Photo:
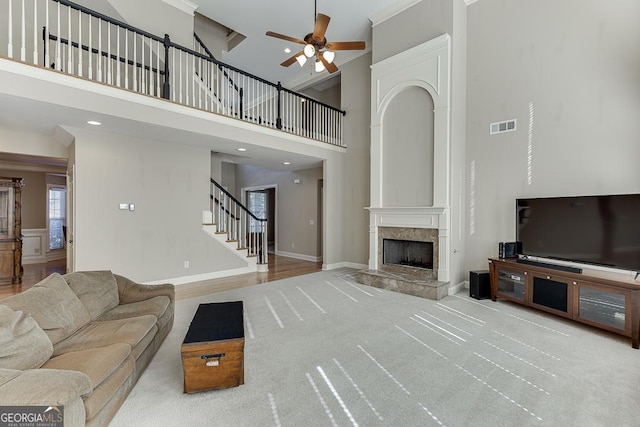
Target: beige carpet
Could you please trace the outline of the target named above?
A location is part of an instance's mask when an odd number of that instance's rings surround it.
[[[462,293],[437,302],[359,285],[354,281],[352,269],[317,273],[177,302],[175,327],[110,425],[115,426],[323,426],[327,425],[394,426],[640,426],[640,351],[631,348],[629,339],[507,302],[477,301]],[[245,317],[245,384],[237,388],[183,395],[180,344],[199,302],[244,300]]]

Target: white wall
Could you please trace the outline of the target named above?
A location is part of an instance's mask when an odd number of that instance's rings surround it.
[[[118,13],[126,23],[150,33],[159,37],[169,34],[172,42],[176,43],[189,48],[193,47],[194,16],[193,11],[189,13],[175,7],[162,0],[147,0],[143,2],[127,0],[107,0]]]
[[[210,154],[208,149],[147,140],[122,135],[78,129],[69,129],[75,136],[75,195],[76,207],[75,238],[76,270],[108,269],[139,281],[167,280],[247,266],[202,231],[202,211],[209,209]],[[119,210],[119,203],[133,203],[136,211]],[[190,261],[190,267],[185,270],[183,262]]]
[[[371,70],[371,54],[367,54],[341,66],[341,93],[342,107],[347,113],[344,119],[344,139],[348,147],[346,152],[343,156],[344,162],[340,175],[336,177],[338,186],[342,189],[342,204],[336,203],[340,209],[339,220],[343,225],[340,237],[343,252],[342,261],[354,267],[367,267],[369,255],[369,212],[363,208],[370,206],[370,146]],[[327,173],[327,179],[334,179],[333,175]]]
[[[468,7],[467,171],[475,164],[475,203],[469,231],[467,269],[487,268],[487,257],[496,256],[498,241],[509,241],[515,238],[515,198],[520,197],[600,194],[640,192],[640,119],[640,26],[636,23],[640,13],[640,3],[632,0],[609,2],[590,0],[541,1],[537,0],[505,1],[501,0],[481,0]],[[490,122],[517,118],[517,131],[489,136]]]

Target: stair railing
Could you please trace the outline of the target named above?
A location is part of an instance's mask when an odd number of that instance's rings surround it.
[[[213,214],[213,221],[216,226],[217,233],[227,233],[227,242],[237,242],[239,250],[247,250],[248,256],[256,256],[258,264],[268,264],[268,258],[267,219],[259,218],[248,209],[232,195],[213,179],[211,179],[211,211]]]
[[[163,37],[154,35],[67,0],[5,0],[0,2],[0,25],[0,56],[18,60],[146,95],[162,98],[184,105],[235,118],[335,145],[343,146],[343,118],[345,112],[248,73],[219,61],[208,54],[184,47],[172,42],[168,34]]]

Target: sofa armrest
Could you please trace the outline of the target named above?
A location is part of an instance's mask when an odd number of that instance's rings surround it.
[[[118,288],[120,304],[125,304],[143,301],[158,296],[168,296],[171,302],[175,302],[175,292],[173,284],[147,285],[137,283],[125,277],[115,274],[114,274]]]
[[[49,369],[31,369],[22,371],[7,369],[0,369],[0,405],[40,405],[55,406],[66,405],[75,399],[90,395],[92,391],[91,383],[87,375],[78,371]]]

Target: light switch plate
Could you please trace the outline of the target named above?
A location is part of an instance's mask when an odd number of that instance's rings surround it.
[[[135,209],[135,205],[133,204],[129,204],[128,207],[129,211],[134,211]]]

